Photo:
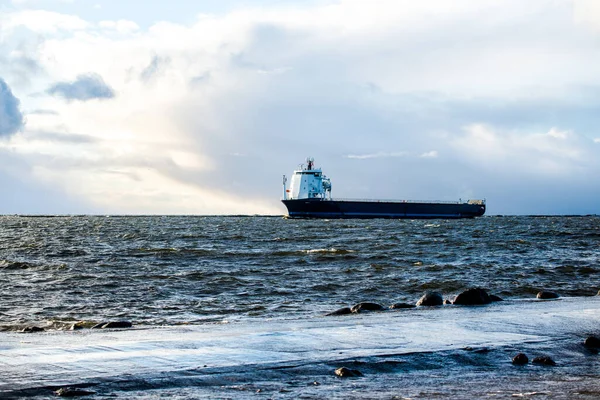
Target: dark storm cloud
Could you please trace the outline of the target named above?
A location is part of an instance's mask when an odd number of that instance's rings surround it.
[[[59,82],[50,87],[46,92],[47,93],[54,96],[59,96],[69,101],[75,100],[82,101],[87,101],[95,99],[110,99],[115,97],[115,92],[110,86],[106,84],[101,76],[94,73],[89,73],[91,74],[79,75],[75,81],[69,82]]]
[[[0,77],[0,137],[6,137],[14,134],[23,128],[24,122],[23,115],[19,109],[20,101],[13,95],[11,90],[4,80]]]

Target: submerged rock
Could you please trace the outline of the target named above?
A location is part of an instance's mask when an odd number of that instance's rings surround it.
[[[547,356],[537,356],[539,357],[535,357],[532,361],[533,364],[551,366],[555,366],[556,364],[556,362],[551,358]]]
[[[61,388],[57,390],[54,392],[57,396],[62,397],[71,397],[84,396],[96,394],[92,391],[89,391],[77,388],[72,388],[66,387],[68,388]]]
[[[413,308],[417,307],[413,304],[405,303],[396,303],[394,304],[393,304],[388,308],[393,309],[402,309]]]
[[[494,302],[502,301],[504,300],[500,297],[496,295],[490,294],[489,296],[491,301]]]
[[[324,315],[326,316],[330,316],[347,315],[352,313],[352,310],[348,307],[345,307]]]
[[[584,346],[588,348],[597,349],[599,349],[600,347],[600,338],[593,336],[589,336],[591,337],[586,338],[584,342]]]
[[[538,291],[536,298],[541,299],[555,299],[560,297],[557,293],[549,291],[540,291],[539,293]]]
[[[415,306],[438,306],[443,305],[443,298],[441,294],[437,292],[426,292],[418,301]]]
[[[375,303],[366,302],[362,302],[355,305],[351,308],[351,312],[356,313],[367,311],[380,311],[385,310],[385,308],[379,304]]]
[[[41,332],[45,331],[45,329],[41,327],[33,326],[29,326],[31,327],[26,327],[21,330],[20,332],[25,333],[30,333]]]
[[[335,374],[338,376],[343,377],[359,377],[364,375],[359,371],[354,369],[350,369],[345,367],[342,367],[335,370]]]
[[[459,294],[454,300],[453,304],[458,305],[483,305],[488,304],[492,302],[491,298],[485,290],[481,288],[471,288]]]
[[[528,364],[529,360],[527,356],[523,353],[518,353],[517,355],[513,357],[512,362],[515,365],[524,365]]]

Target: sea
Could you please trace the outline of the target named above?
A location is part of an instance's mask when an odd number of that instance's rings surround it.
[[[414,304],[425,292],[435,291],[450,299],[465,289],[479,287],[504,299],[506,304],[533,299],[540,290],[552,291],[567,299],[594,297],[600,288],[600,216],[492,216],[459,220],[320,220],[288,219],[278,216],[0,216],[0,334],[5,338],[31,326],[42,327],[45,335],[65,335],[76,322],[88,327],[104,321],[130,321],[137,330],[173,329],[192,327],[210,331],[211,327],[240,326],[278,327],[287,323],[322,323],[324,314],[362,302],[378,303],[386,307],[399,302]],[[212,386],[209,393],[186,385],[164,388],[159,386],[130,388],[127,397],[165,396],[227,398],[261,395],[261,390],[218,392],[228,384]],[[363,397],[377,392],[367,385],[365,391],[333,385],[326,391],[308,398]],[[289,388],[270,393],[270,398],[295,397],[302,394]],[[403,398],[428,398],[414,393]],[[239,382],[229,385],[238,388],[250,383]],[[462,398],[453,391],[447,398]],[[11,367],[0,363],[0,371]],[[392,398],[393,393],[379,394]]]

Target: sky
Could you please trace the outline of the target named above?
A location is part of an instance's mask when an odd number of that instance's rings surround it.
[[[139,0],[0,0],[0,214],[286,214],[281,201],[283,173],[289,176],[309,155],[332,181],[332,197],[423,200],[486,199],[488,215],[600,214],[600,2],[593,0],[308,0],[143,1]]]

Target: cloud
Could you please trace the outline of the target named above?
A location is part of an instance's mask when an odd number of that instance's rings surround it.
[[[483,168],[492,170],[500,168],[508,174],[532,175],[549,179],[560,176],[567,177],[580,174],[584,171],[599,168],[598,151],[590,148],[589,144],[592,140],[576,134],[570,131],[560,130],[554,127],[546,132],[533,132],[505,131],[481,124],[475,124],[464,127],[464,134],[452,140],[455,150],[460,152],[462,156],[479,164]]]
[[[401,157],[405,156],[408,154],[405,152],[377,152],[379,153],[367,154],[351,154],[346,156],[347,158],[352,159],[363,159],[380,158]]]
[[[67,31],[81,31],[91,26],[88,22],[74,15],[68,15],[50,11],[42,10],[24,10],[11,13],[0,14],[0,25],[4,31],[12,32],[19,28],[25,28],[38,34],[54,34]]]
[[[438,152],[434,150],[433,150],[421,154],[420,157],[423,158],[437,158],[438,156]]]
[[[30,111],[26,114],[31,115],[59,115],[59,113],[57,111],[48,109],[38,109]]]
[[[155,55],[152,59],[149,65],[145,68],[143,70],[140,75],[140,79],[145,82],[149,81],[156,76],[164,72],[165,69],[169,66],[170,60],[168,57],[163,58]]]
[[[95,99],[111,99],[115,97],[115,93],[113,89],[105,83],[101,76],[97,74],[91,73],[84,75],[79,75],[75,81],[69,82],[60,82],[53,85],[46,91],[50,95],[62,97],[68,101],[74,100],[83,101],[87,101]]]
[[[490,213],[535,213],[564,211],[565,203],[584,213],[600,209],[590,201],[598,192],[599,159],[594,142],[600,122],[600,52],[595,34],[574,20],[572,2],[559,0],[506,1],[386,0],[343,0],[332,2],[310,2],[282,7],[242,8],[218,15],[202,15],[190,24],[159,22],[146,30],[141,22],[106,21],[99,24],[47,13],[48,24],[7,13],[0,25],[0,51],[22,40],[28,44],[26,55],[40,67],[31,71],[29,94],[42,91],[73,100],[108,98],[113,100],[57,102],[48,96],[21,96],[28,110],[54,110],[60,118],[38,113],[28,114],[28,134],[11,139],[16,153],[36,164],[34,179],[64,187],[108,211],[146,213],[281,213],[279,177],[311,155],[334,182],[334,196],[455,200],[459,198],[487,197]],[[80,84],[91,64],[101,78],[92,85]],[[580,196],[569,200],[565,190]],[[27,29],[42,35],[24,35]]]
[[[100,21],[98,24],[99,27],[109,30],[114,30],[119,33],[124,34],[134,32],[139,30],[139,26],[135,22],[126,20],[119,20],[117,21]]]
[[[20,110],[20,101],[13,94],[6,82],[0,77],[0,138],[10,136],[16,133],[22,129],[24,125],[24,120],[23,115]]]

